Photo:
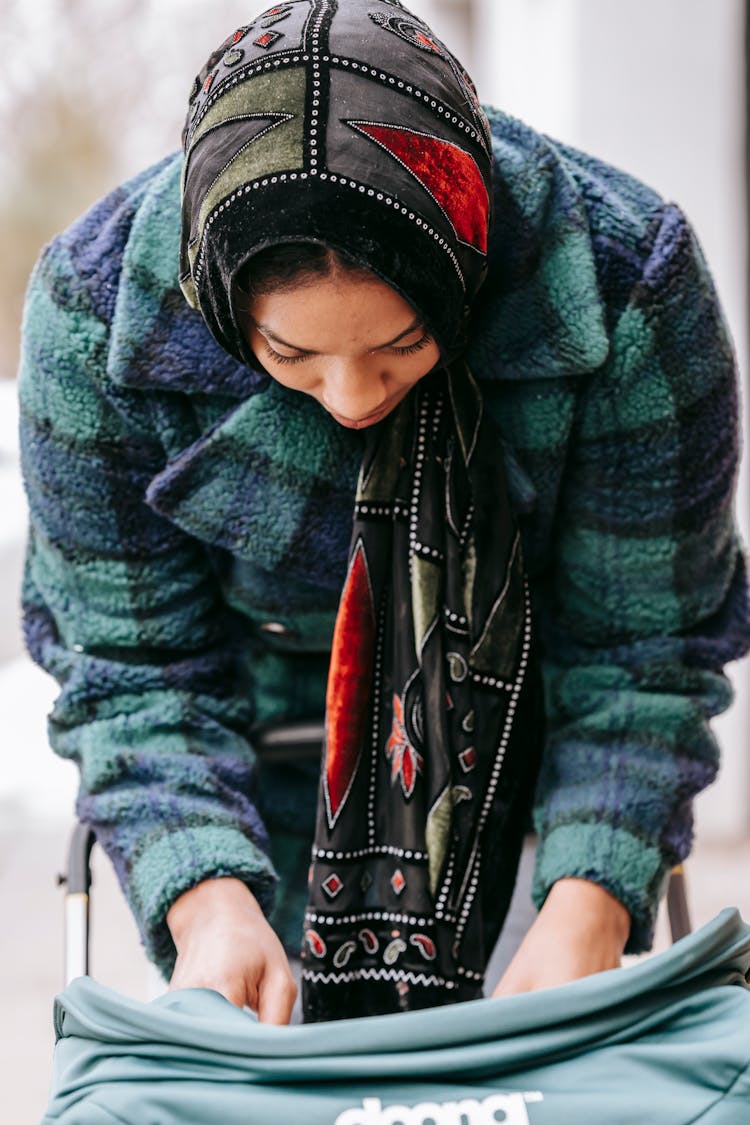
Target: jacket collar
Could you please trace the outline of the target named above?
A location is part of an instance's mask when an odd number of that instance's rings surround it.
[[[495,222],[490,247],[488,277],[477,302],[468,352],[469,362],[477,377],[520,380],[575,375],[596,369],[607,359],[609,345],[604,306],[599,290],[589,219],[574,173],[576,163],[552,141],[502,113],[488,108],[492,131],[494,160]]]
[[[179,287],[177,276],[180,235],[180,181],[182,166],[182,154],[177,154],[156,168],[142,200],[137,207],[124,249],[108,355],[108,376],[118,385],[147,390],[161,390],[203,394],[218,394],[244,398],[264,385],[265,377],[233,358],[213,339],[200,313],[188,305]]]
[[[495,164],[495,225],[490,250],[490,270],[475,313],[467,357],[478,379],[528,379],[575,375],[595,369],[607,358],[608,343],[587,214],[567,157],[550,141],[503,114],[490,110]],[[261,388],[263,376],[232,358],[215,342],[199,313],[188,306],[176,282],[180,232],[180,182],[182,159],[178,153],[156,171],[135,214],[125,248],[112,329],[108,373],[115,383],[130,387],[246,397]]]
[[[355,488],[363,451],[363,434],[340,427],[311,397],[291,391],[272,381],[263,394],[252,394],[234,406],[199,438],[172,458],[151,482],[145,496],[150,506],[192,535],[252,563],[281,579],[310,582],[321,588],[339,589],[345,568]]]

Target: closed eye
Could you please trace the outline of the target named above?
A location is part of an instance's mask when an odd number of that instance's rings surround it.
[[[302,354],[295,356],[286,356],[275,350],[264,336],[262,345],[268,356],[276,362],[282,364],[294,364],[302,362],[310,358],[311,354]],[[404,356],[414,354],[428,346],[431,342],[431,336],[426,332],[421,339],[410,345],[404,346],[394,346],[386,349],[390,354]]]
[[[426,347],[431,343],[431,336],[426,332],[421,339],[411,345],[403,346],[397,346],[387,349],[391,354],[402,355],[408,355],[413,354]]]
[[[298,363],[310,358],[308,354],[303,354],[295,356],[286,356],[281,354],[271,347],[267,340],[264,339],[263,347],[269,357],[281,364],[291,364]]]

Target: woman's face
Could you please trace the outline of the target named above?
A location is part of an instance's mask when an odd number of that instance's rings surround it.
[[[439,348],[409,304],[394,290],[373,276],[341,273],[252,299],[247,311],[238,313],[241,325],[251,348],[270,375],[284,385],[312,396],[342,425],[356,430],[374,424],[389,414],[415,384],[435,367],[440,357]]]

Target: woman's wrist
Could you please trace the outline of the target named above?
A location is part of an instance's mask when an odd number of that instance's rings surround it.
[[[175,945],[179,949],[182,940],[194,927],[196,921],[215,920],[223,914],[249,910],[258,912],[260,918],[264,917],[260,906],[250,890],[241,880],[234,877],[218,877],[205,879],[180,895],[172,904],[166,914],[166,921]]]
[[[559,914],[585,924],[610,938],[620,954],[624,949],[630,933],[631,919],[627,908],[610,892],[595,882],[586,879],[569,877],[558,880],[549,891],[545,905]]]
[[[495,997],[562,985],[592,974],[618,968],[630,929],[630,918],[627,910],[615,896],[594,882],[577,878],[564,878],[555,883],[550,890],[542,908],[494,992]]]

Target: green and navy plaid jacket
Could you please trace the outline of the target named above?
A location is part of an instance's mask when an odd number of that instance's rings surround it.
[[[173,156],[116,190],[47,247],[32,277],[27,302],[20,383],[23,463],[31,520],[24,594],[26,637],[32,656],[58,679],[62,689],[49,721],[52,746],[81,767],[78,815],[93,824],[120,877],[150,956],[168,973],[175,953],[164,919],[173,899],[205,876],[231,875],[244,879],[268,911],[291,947],[299,939],[317,791],[316,769],[255,767],[247,730],[254,721],[322,713],[329,646],[346,563],[361,436],[339,427],[313,400],[272,384],[222,351],[177,287],[181,157]],[[492,112],[497,199],[490,274],[476,311],[469,360],[500,431],[512,497],[520,522],[544,664],[548,735],[535,815],[540,840],[534,891],[537,902],[564,875],[594,879],[615,894],[632,913],[631,951],[648,947],[664,873],[691,848],[691,798],[715,776],[718,753],[707,721],[731,702],[723,667],[750,647],[747,583],[732,510],[738,451],[737,381],[730,341],[700,249],[681,211],[628,176]]]

